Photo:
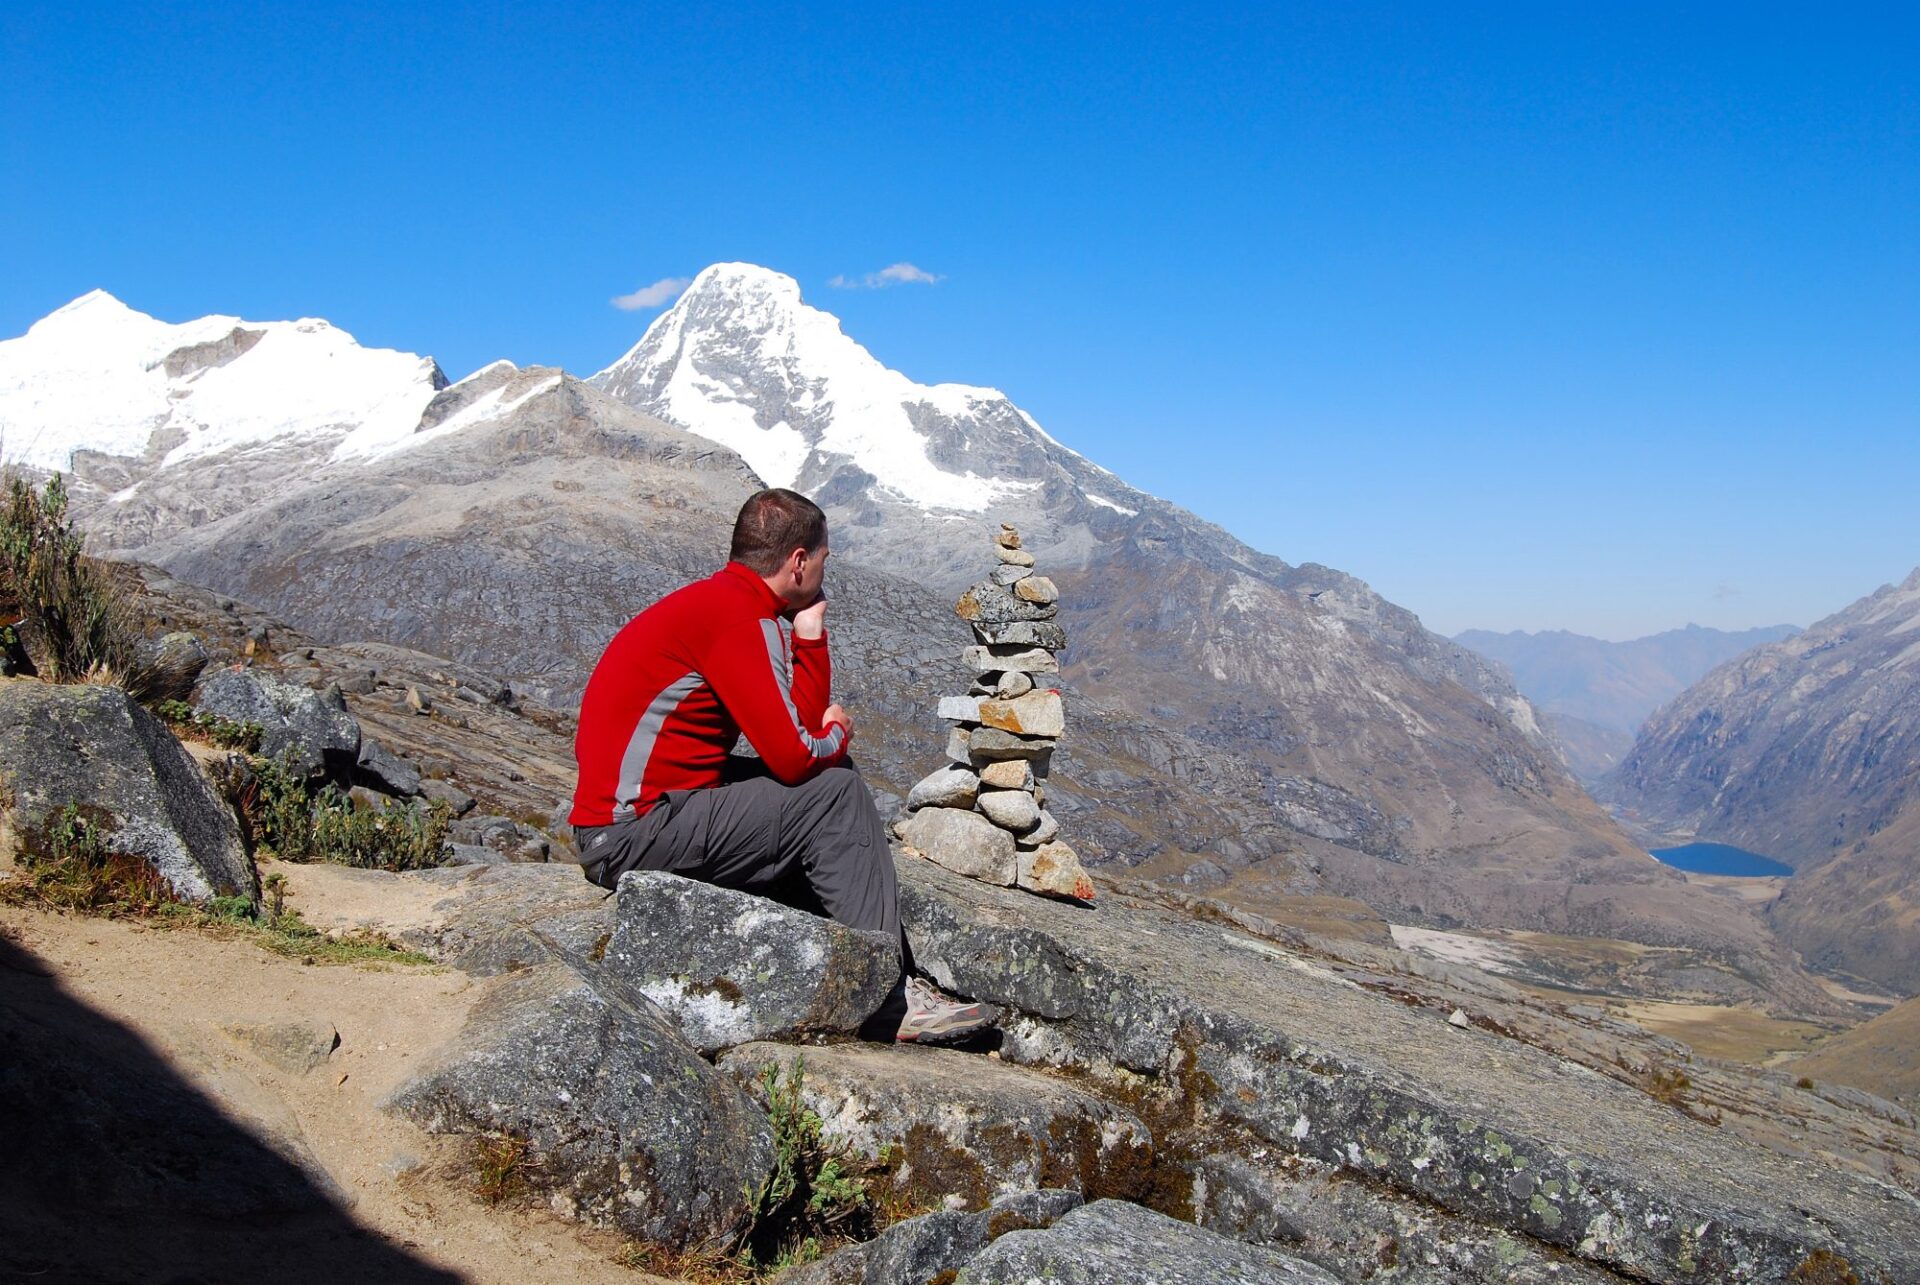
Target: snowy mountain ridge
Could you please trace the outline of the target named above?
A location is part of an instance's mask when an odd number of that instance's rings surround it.
[[[959,463],[939,439],[937,422],[995,418],[1016,423],[1048,445],[1064,450],[999,390],[953,383],[923,385],[886,366],[843,331],[837,318],[803,302],[795,279],[749,263],[720,263],[707,267],[626,355],[588,381],[636,407],[723,444],[742,456],[769,485],[793,487],[849,463],[900,500],[923,509],[975,513],[1039,486],[1034,480],[982,474]]]
[[[446,378],[433,359],[387,349],[368,349],[323,319],[255,323],[219,314],[172,325],[141,313],[102,290],[92,290],[34,324],[24,336],[0,342],[0,457],[39,469],[70,471],[76,451],[126,458],[154,457],[159,468],[264,443],[291,440],[310,442],[333,461],[377,455],[406,442]]]

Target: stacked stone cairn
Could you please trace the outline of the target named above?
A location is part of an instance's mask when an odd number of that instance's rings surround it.
[[[971,624],[976,640],[962,655],[974,678],[967,695],[942,698],[938,714],[953,723],[946,747],[947,764],[914,785],[894,832],[910,850],[959,873],[985,882],[1090,902],[1095,891],[1074,850],[1059,838],[1059,825],[1045,806],[1045,784],[1054,747],[1064,732],[1064,702],[1054,682],[1066,638],[1056,618],[1058,590],[1051,580],[1034,572],[1034,560],[1014,528],[1003,525],[993,540],[998,563],[988,578],[970,587],[956,604],[956,613]]]

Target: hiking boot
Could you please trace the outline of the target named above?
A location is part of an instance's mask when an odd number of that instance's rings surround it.
[[[953,998],[920,977],[908,977],[905,982],[905,1012],[894,1039],[900,1042],[912,1042],[927,1039],[944,1039],[965,1035],[991,1024],[996,1015],[990,1007]]]

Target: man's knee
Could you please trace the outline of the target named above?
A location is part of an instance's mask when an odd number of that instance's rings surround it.
[[[857,769],[849,764],[843,764],[825,769],[821,775],[836,783],[839,788],[848,789],[863,786],[863,781]]]
[[[839,798],[859,798],[871,802],[871,795],[857,769],[850,766],[836,766],[822,770],[814,780],[816,787],[824,794]]]

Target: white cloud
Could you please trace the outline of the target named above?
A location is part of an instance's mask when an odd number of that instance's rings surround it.
[[[659,307],[675,297],[691,283],[691,278],[673,277],[658,280],[631,293],[614,297],[610,301],[611,305],[623,311],[633,311]]]
[[[829,286],[840,289],[876,289],[905,284],[934,284],[944,279],[943,275],[931,273],[909,262],[896,262],[876,272],[869,272],[858,278],[837,275],[829,280]]]

